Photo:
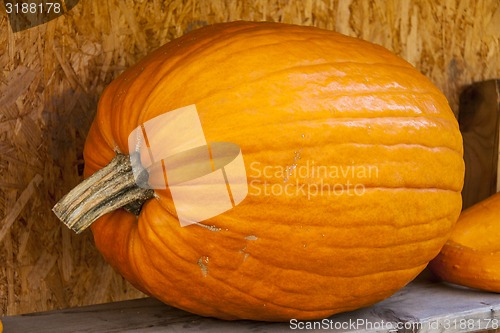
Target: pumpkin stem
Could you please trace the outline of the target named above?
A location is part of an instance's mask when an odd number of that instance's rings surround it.
[[[84,230],[100,217],[107,213],[123,207],[134,214],[138,215],[143,204],[154,196],[154,192],[152,189],[142,188],[138,186],[134,177],[130,160],[129,155],[117,154],[107,166],[94,173],[93,175],[83,181],[61,199],[53,208],[54,213],[66,226],[74,231],[78,234]]]

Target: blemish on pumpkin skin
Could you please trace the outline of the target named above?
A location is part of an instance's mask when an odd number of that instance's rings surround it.
[[[294,170],[297,168],[298,164],[298,162],[301,158],[301,149],[294,151],[293,165],[287,165],[285,168],[285,175],[283,181],[286,182],[289,180],[289,176],[290,177],[294,174]]]
[[[246,250],[247,246],[245,246],[240,250],[239,251],[242,255],[243,253],[243,261],[246,261],[247,257],[248,259],[249,253],[246,253]]]
[[[209,230],[214,232],[218,232],[222,230],[222,229],[213,225],[207,225],[200,223],[196,223],[196,224]],[[226,230],[227,232],[227,229]]]
[[[208,273],[208,267],[209,259],[207,256],[203,256],[199,258],[197,263],[201,270],[203,277],[207,277]]]
[[[239,253],[243,254],[243,263],[248,258],[250,254],[246,252],[247,247],[246,245],[241,249],[240,248]],[[245,240],[250,241],[254,241],[258,239],[258,237],[254,235],[251,235],[244,237]]]

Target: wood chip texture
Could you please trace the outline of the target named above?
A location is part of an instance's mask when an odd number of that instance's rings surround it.
[[[453,109],[457,111],[459,91],[468,83],[500,77],[500,2],[496,0],[445,0],[441,1],[413,0],[308,0],[300,1],[274,0],[153,0],[149,1],[115,0],[83,0],[67,13],[45,24],[16,33],[12,32],[4,6],[0,8],[0,316],[128,299],[142,296],[107,265],[94,247],[90,230],[76,236],[58,221],[51,209],[55,202],[80,181],[83,167],[82,151],[85,137],[96,110],[98,99],[106,85],[125,69],[149,52],[172,39],[204,25],[235,20],[274,21],[321,27],[364,39],[384,46],[409,61],[425,74],[445,93]]]

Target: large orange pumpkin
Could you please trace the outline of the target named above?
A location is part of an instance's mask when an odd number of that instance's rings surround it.
[[[333,32],[315,28],[273,23],[234,22],[209,26],[190,33],[163,46],[123,73],[105,90],[85,145],[85,177],[90,176],[110,162],[117,152],[128,154],[127,140],[131,131],[148,120],[174,109],[195,103],[207,142],[231,142],[240,146],[247,172],[249,193],[239,205],[198,225],[180,226],[169,190],[155,190],[155,195],[144,204],[138,216],[121,209],[106,214],[91,225],[96,245],[110,264],[137,288],[171,305],[197,314],[225,319],[250,319],[272,321],[319,318],[369,305],[388,297],[413,279],[441,249],[460,212],[464,168],[461,136],[455,119],[443,94],[412,66],[382,47]]]

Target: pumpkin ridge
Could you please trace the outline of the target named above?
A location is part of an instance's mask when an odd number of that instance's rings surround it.
[[[440,233],[440,237],[422,239],[405,243],[398,243],[376,246],[356,246],[360,253],[365,251],[363,250],[369,250],[381,252],[389,250],[393,250],[395,251],[400,248],[403,248],[414,245],[421,245],[425,243],[432,242],[444,243],[447,239],[447,233]],[[367,273],[365,272],[358,275],[341,275],[336,270],[335,275],[321,274],[306,268],[296,269],[288,267],[282,267],[277,263],[282,261],[278,260],[272,260],[272,266],[284,270],[307,272],[313,275],[336,277],[347,279],[353,277],[358,277],[374,275],[380,273],[381,271]],[[343,252],[351,251],[351,247],[343,245],[342,246],[329,244],[329,247],[341,254]],[[408,266],[402,266],[403,268],[392,270],[385,270],[382,272],[391,272],[399,270],[406,270],[414,268],[413,263]],[[254,260],[258,260],[268,265],[271,263],[261,259],[260,260],[258,255],[254,254],[250,254]],[[267,240],[264,236],[262,239]]]
[[[403,86],[399,88],[387,87],[374,87],[371,85],[367,85],[367,87],[363,89],[355,89],[352,87],[346,89],[339,92],[328,91],[329,96],[333,97],[354,96],[364,94],[390,94],[395,95],[399,94],[406,95],[411,94],[440,96],[441,92],[430,90],[414,90]],[[205,94],[202,98],[206,99],[211,98],[218,94],[225,94],[230,95],[231,90],[234,90],[243,86],[249,86],[252,84],[259,84],[263,77],[270,78],[274,76],[280,76],[285,73],[294,74],[289,72],[290,67],[286,67],[279,70],[262,74],[261,76],[243,81],[240,83],[231,85],[231,87],[224,87],[223,91],[219,88],[215,88]],[[167,83],[173,79],[169,77],[165,77],[157,85],[148,98],[154,99],[159,95],[163,95],[163,88],[162,84],[169,84]],[[323,84],[315,83],[318,87],[327,87],[329,83],[327,82]],[[145,113],[149,109],[151,102],[148,102],[145,107]],[[302,67],[306,68],[311,67],[311,65],[305,65]],[[356,76],[349,74],[350,78],[355,78]],[[330,77],[332,77],[332,73],[328,73]],[[360,73],[359,78],[364,77]],[[446,119],[449,119],[449,117],[442,116]],[[352,80],[356,82],[360,80]],[[197,75],[195,72],[193,75]]]
[[[297,311],[306,312],[310,312],[331,311],[337,309],[342,309],[347,307],[344,305],[334,308],[330,306],[319,308],[317,307],[313,309],[300,307],[306,304],[304,303],[297,303],[293,305],[287,305],[278,303],[275,301],[271,301],[254,296],[251,297],[256,300],[267,305],[271,304],[278,308],[292,310],[295,312]],[[214,279],[226,285],[231,289],[246,296],[249,296],[246,290],[235,289],[234,286],[229,286],[225,280],[211,277]],[[371,296],[382,295],[388,292],[394,293],[398,290],[391,287],[391,289],[380,292],[369,293],[365,295]],[[328,295],[329,299],[343,299],[345,304],[346,296],[339,297],[334,294]],[[288,289],[282,288],[276,285],[272,286],[281,291],[286,292],[290,292]],[[314,296],[317,294],[300,294],[294,292],[293,294],[297,295],[306,296]],[[354,300],[358,297],[354,296],[353,295],[352,299]],[[326,295],[322,293],[323,296],[327,296]],[[351,306],[348,307],[351,308]]]
[[[449,192],[456,193],[458,190],[445,188],[431,187],[425,186],[419,187],[403,186],[405,187],[399,186],[391,187],[387,185],[385,186],[374,186],[362,184],[364,189],[369,190],[395,191],[409,190],[413,191],[434,192]],[[266,185],[270,186],[275,185],[280,185],[284,183],[279,181],[275,182],[267,181]],[[348,185],[341,183],[335,182],[337,183],[324,183],[325,187],[336,184],[341,185]],[[295,183],[299,186],[302,185],[312,185],[310,183],[302,182]],[[335,193],[329,196],[335,197]],[[313,185],[318,183],[312,183]]]
[[[282,43],[312,41],[325,42],[325,36],[329,37],[333,36],[336,44],[346,44],[346,46],[352,46],[353,42],[350,38],[333,31],[326,31],[313,27],[308,27],[293,25],[287,25],[287,31],[278,32],[272,27],[268,29],[255,25],[250,27],[247,29],[241,29],[239,34],[235,34],[231,31],[225,35],[225,39],[229,40],[233,37],[240,37],[237,39],[223,45],[222,48],[229,48],[234,43],[241,43],[241,37],[245,37],[245,43],[249,44],[251,38],[274,37],[280,35],[279,42],[263,44],[256,46],[256,48],[270,46],[282,45]],[[413,68],[409,63],[402,59],[395,56],[383,46],[365,41],[360,39],[356,39],[355,43],[375,49],[383,53],[387,62],[392,61],[392,62],[396,61],[402,64],[407,65],[402,67],[409,69]],[[311,34],[316,37],[297,38],[295,33],[300,31],[304,28],[308,29]],[[253,48],[246,47],[244,52],[248,50],[252,52]],[[253,33],[245,34],[244,32],[255,32]],[[218,51],[218,48],[209,51]],[[282,37],[289,36],[286,40]],[[207,51],[207,53],[212,53]]]
[[[400,225],[393,223],[377,223],[377,227],[387,227],[392,229],[401,230],[413,228],[421,229],[431,224],[433,221],[425,220],[416,224],[406,225]],[[354,229],[365,229],[373,225],[373,223],[360,224],[352,225],[340,225],[336,223],[329,228],[335,231],[336,229],[342,231]],[[444,221],[448,220],[446,216],[439,216],[433,219],[439,221]],[[271,237],[268,235],[264,236],[260,235],[262,239],[270,240],[274,240],[276,239]],[[342,249],[347,249],[350,247],[346,246],[339,246],[338,248]],[[276,224],[276,226],[287,226],[287,224]],[[317,228],[319,227],[314,225],[310,228]],[[368,249],[373,246],[367,246],[364,248]],[[397,245],[403,245],[402,244]]]
[[[348,276],[344,277],[340,276],[338,280],[351,280],[354,278],[365,278],[372,275],[386,275],[389,273],[399,272],[403,272],[425,268],[426,264],[416,267],[418,268],[412,267],[412,268],[390,271],[379,272],[378,274],[372,274],[356,276],[352,277]],[[287,288],[277,285],[273,285],[273,289],[278,289],[283,292],[292,293],[296,295],[307,296],[313,296],[319,293],[317,291],[306,294],[297,292],[295,289]],[[330,309],[328,308],[317,308],[314,310],[310,309],[298,308],[299,303],[292,306],[288,306],[274,302],[273,303],[269,302],[270,303],[284,308],[309,311],[322,311]],[[354,295],[347,297],[344,295],[332,294],[328,294],[329,300],[341,299],[345,300],[347,298],[350,300],[355,300],[359,295]],[[380,292],[376,292],[372,293],[368,293],[367,295],[377,295],[382,293]],[[236,290],[246,295],[248,295],[246,291],[237,289]],[[318,274],[318,276],[330,278],[331,276]],[[390,292],[395,292],[398,290],[393,288],[389,288]],[[223,279],[218,281],[222,283],[226,283]],[[336,281],[329,281],[329,283],[333,283]],[[320,292],[324,296],[328,295]],[[251,279],[254,277],[250,275]]]
[[[300,305],[304,305],[304,303],[298,303],[289,306],[272,301],[262,299],[256,296],[251,296],[253,298],[259,301],[267,304],[271,304],[277,307],[298,311],[314,312],[323,311],[331,311],[332,307],[308,309],[301,308]],[[427,264],[416,267],[412,267],[407,269],[380,272],[376,274],[371,274],[352,277],[338,277],[341,279],[352,280],[358,278],[364,278],[371,275],[387,275],[387,273],[401,272],[423,270]],[[235,288],[234,286],[228,285],[224,279],[219,279],[212,276],[212,279],[216,280],[227,286],[231,290],[238,292],[246,296],[250,296],[247,292],[248,291]],[[291,289],[283,288],[278,285],[273,285],[273,288],[300,296],[314,296],[318,292],[310,294],[296,293]],[[384,294],[388,292],[394,293],[398,290],[394,288],[390,288],[387,290],[374,292],[374,293],[364,293],[362,294],[371,296]],[[344,295],[339,297],[335,294],[329,294],[329,299],[333,300],[336,299],[343,299],[345,304],[346,296]],[[357,295],[352,295],[348,300],[356,300]],[[318,275],[322,277],[328,277],[330,276]],[[341,306],[337,308],[345,308],[345,306]],[[326,294],[320,293],[324,296]],[[357,283],[354,280],[353,283]]]
[[[379,90],[359,91],[344,90],[340,92],[328,92],[328,98],[334,99],[337,98],[363,96],[386,95],[399,95],[403,96],[416,95],[412,97],[426,96],[430,95],[438,99],[442,98],[440,91],[427,90],[417,91],[408,91],[408,89],[392,89],[385,88]],[[243,84],[234,85],[230,87],[225,87],[225,90],[221,91],[212,90],[212,94],[209,94],[202,97],[205,99],[212,98],[218,94],[227,94],[228,96],[231,90],[238,88],[242,86],[247,86],[253,83],[259,84],[259,78],[256,79],[248,80]],[[456,118],[444,114],[441,112],[437,114],[432,114],[434,118],[450,120],[454,123],[456,123]],[[425,113],[422,115],[431,115],[430,113]],[[366,118],[363,114],[361,117]],[[429,102],[433,102],[431,99]],[[458,129],[458,124],[456,126]]]
[[[88,177],[89,168],[92,169],[92,174],[98,170],[104,168],[112,159],[115,154],[113,147],[107,140],[102,133],[98,122],[93,122],[89,131],[89,136],[92,137],[98,136],[102,139],[98,141],[100,146],[105,152],[103,153],[100,149],[96,150],[92,149],[92,153],[89,152],[90,148],[90,140],[84,147],[83,154],[85,162],[84,169],[84,178]],[[99,163],[96,159],[103,160],[107,161],[104,163]],[[111,157],[106,156],[107,154]]]
[[[238,289],[233,286],[226,284],[224,280],[220,280],[209,274],[207,278],[213,279],[226,285],[228,289],[235,291],[242,294],[249,298],[253,299],[256,301],[268,304],[272,304],[276,306],[281,308],[285,308],[273,303],[269,300],[261,299],[255,295],[251,295],[246,291]],[[206,302],[199,298],[192,298],[191,295],[185,295],[187,296],[197,303],[204,303],[208,309],[214,307],[210,304],[210,300]],[[151,264],[158,273],[162,276],[164,275],[161,269],[159,269],[157,264],[155,264],[155,261],[150,259]],[[154,236],[159,239],[162,244],[164,244],[162,238],[158,236],[157,232],[150,228],[149,228],[153,233]],[[143,242],[154,246],[152,247],[156,249],[156,242],[149,242],[143,239]],[[186,258],[181,258],[188,264],[197,265],[191,261],[184,259]],[[175,255],[176,255],[175,251],[169,251]],[[158,253],[162,253],[157,248]],[[148,236],[150,234],[145,231]],[[228,298],[224,301],[228,302]],[[146,238],[146,235],[142,236]],[[179,308],[183,308],[182,306]],[[225,313],[229,315],[229,313]],[[238,303],[235,304],[238,305]]]
[[[443,129],[447,126],[444,125],[452,125],[452,123],[454,128],[454,122],[450,119],[433,116],[432,115],[426,116],[421,115],[401,116],[380,116],[367,117],[334,117],[325,119],[326,124],[343,124],[351,122],[363,123],[367,123],[371,126],[372,120],[378,120],[382,122],[375,125],[389,125],[383,122],[394,120],[403,121],[402,125],[411,125],[410,121],[415,120],[429,120],[433,122],[427,123],[428,127],[434,126]],[[307,123],[311,122],[312,124],[317,125],[317,121],[321,118],[313,118],[309,119],[304,119],[296,121],[298,123]],[[285,121],[282,123],[290,123],[293,121]],[[323,126],[323,123],[319,124]]]
[[[218,51],[226,49],[232,43],[228,43],[215,47],[213,46],[207,48],[199,47],[183,55],[183,57],[178,59],[176,64],[175,62],[169,67],[173,70],[162,72],[158,74],[159,80],[154,86],[151,92],[155,91],[157,87],[162,81],[167,80],[168,75],[175,75],[176,68],[173,67],[179,62],[183,62],[183,65],[188,66],[195,63],[200,59],[204,58],[205,53],[211,54]],[[222,40],[228,41],[227,35],[223,38],[219,37],[215,38],[208,43],[203,44],[202,46],[211,44],[216,45],[216,41]],[[250,28],[248,29],[244,29],[234,32],[234,36],[238,38],[240,31],[251,31],[256,29]],[[142,61],[137,64],[129,70],[131,70],[141,66]],[[158,67],[160,68],[165,66],[163,62],[158,62]],[[159,54],[163,52],[160,52],[161,48],[157,49]],[[203,51],[201,52],[194,52],[200,49]],[[194,54],[197,55],[193,57],[189,57]],[[240,42],[239,39],[234,42]],[[251,48],[247,48],[246,50],[251,50]],[[185,49],[184,45],[181,49]],[[297,39],[300,41],[303,39]]]
[[[263,262],[254,257],[253,260],[259,261],[263,265],[275,267],[280,270],[283,274],[287,272],[299,273],[304,276],[303,280],[310,280],[314,278],[321,278],[329,283],[337,284],[342,282],[355,284],[361,281],[368,279],[375,281],[384,281],[381,277],[388,276],[393,276],[398,273],[400,274],[409,273],[414,276],[418,275],[427,265],[429,263],[423,258],[423,263],[415,264],[415,266],[409,266],[399,269],[385,269],[378,272],[368,272],[356,275],[342,274],[338,272],[333,275],[314,272],[307,270],[296,269],[288,267],[286,268],[279,266],[275,266],[278,262]],[[301,295],[313,295],[318,293],[311,292],[311,294],[307,294],[294,292],[294,294]],[[445,244],[446,238],[442,236],[441,240],[441,244]],[[365,295],[372,295],[371,293],[361,292]],[[245,276],[244,271],[239,272],[239,274]],[[353,295],[351,299],[356,299],[357,295]],[[390,287],[391,291],[396,288]],[[346,295],[340,296],[345,299]],[[282,288],[283,290],[287,290],[286,288]],[[265,281],[271,283],[270,281]]]
[[[329,142],[324,145],[331,146],[344,146],[351,145],[354,147],[368,147],[372,146],[390,148],[406,148],[410,147],[415,148],[420,148],[424,150],[432,152],[436,152],[442,150],[450,151],[452,153],[462,156],[462,152],[455,149],[451,147],[443,146],[431,146],[420,143],[412,142],[407,142],[390,144],[386,143],[378,143],[356,142],[343,143],[341,142],[335,142],[333,143]],[[302,152],[308,148],[315,148],[318,146],[314,143],[309,144],[305,143],[300,148]],[[269,151],[274,151],[281,152],[282,148],[279,147],[275,148],[269,148]],[[368,163],[354,163],[353,165],[364,165]],[[247,154],[251,154],[259,151],[248,151]]]
[[[146,251],[144,251],[144,246],[141,242],[137,242],[137,238],[141,238],[138,234],[138,227],[136,224],[128,233],[127,252],[128,262],[127,266],[128,270],[130,270],[139,286],[141,291],[148,295],[153,295],[154,293],[150,288],[148,283],[146,283],[147,277],[148,276],[140,274],[141,271],[140,266],[138,263],[140,256],[137,256],[137,251],[135,247],[137,243],[140,248],[141,252],[149,253]]]
[[[192,261],[186,257],[180,256],[179,253],[169,246],[168,239],[167,237],[161,237],[161,236],[151,223],[143,222],[139,221],[140,228],[148,228],[140,232],[142,238],[147,237],[144,241],[146,242],[150,237],[147,235],[151,234],[146,230],[150,230],[157,239],[162,244],[164,249],[166,249],[175,256],[180,259],[189,264],[192,264]],[[197,255],[198,253],[196,250],[192,249],[188,252],[191,254]],[[146,217],[149,213],[149,211],[145,210],[146,215],[142,219],[147,221],[149,219]],[[174,236],[179,237],[179,233]],[[176,219],[174,215],[172,219]],[[174,222],[178,223],[177,221]],[[168,228],[173,229],[175,228]],[[175,231],[171,230],[169,231]]]
[[[422,222],[410,225],[399,225],[392,223],[377,223],[377,227],[389,227],[396,230],[402,230],[411,228],[416,227],[421,228],[429,225],[433,222],[430,220],[436,220],[440,221],[442,220],[446,220],[446,217],[437,217],[432,219],[426,220]],[[348,230],[355,229],[364,229],[371,226],[373,224],[367,223],[365,224],[347,225],[341,226],[337,225],[332,225],[330,229]],[[276,239],[267,235],[259,237],[263,239],[270,240]],[[350,249],[347,245],[343,246],[338,246],[335,248],[344,249]],[[401,245],[404,243],[394,243],[387,246],[387,247],[395,245]],[[368,246],[364,247],[360,246],[360,248],[370,249],[373,246]],[[277,226],[286,226],[289,224],[274,224]],[[235,236],[231,236],[233,240],[239,239]],[[317,228],[313,224],[312,228]],[[171,250],[172,253],[176,253],[175,251]],[[242,233],[238,233],[237,235],[242,235]],[[158,235],[158,231],[154,233]],[[214,222],[215,226],[218,223]],[[188,259],[187,262],[191,262]],[[212,232],[214,231],[206,230]],[[159,240],[161,238],[158,236]],[[223,235],[226,237],[226,234]],[[228,225],[228,229],[230,228]],[[162,243],[166,243],[162,241]]]
[[[157,54],[161,54],[165,52],[164,47],[160,47],[147,57],[140,61],[120,75],[103,93],[101,98],[110,95],[114,95],[108,105],[115,105],[115,107],[120,107],[128,103],[123,99],[120,101],[121,94],[114,94],[115,91],[123,91],[127,92],[131,89],[139,89],[143,92],[145,87],[149,87],[151,84],[150,72],[154,73],[158,77],[157,82],[152,88],[149,93],[154,90],[156,86],[161,83],[162,79],[175,69],[175,65],[184,61],[184,57],[188,57],[206,45],[215,43],[221,37],[216,35],[213,39],[209,39],[205,41],[195,43],[189,47],[183,45],[182,50],[189,50],[181,57],[177,57],[176,61],[169,60],[170,66],[165,66],[165,62],[158,62],[156,67],[152,67],[147,73],[137,70],[145,67],[142,65]],[[111,130],[113,141],[112,149],[115,150],[119,147],[125,147],[126,145],[120,145],[116,138],[121,137],[120,133],[116,133]],[[106,114],[110,119],[110,123],[120,123],[119,119],[115,119],[122,114],[110,111]],[[136,120],[134,121],[137,125],[141,123],[144,112],[140,112],[137,116]],[[138,75],[132,80],[128,77],[138,71]],[[142,80],[142,76],[147,76],[149,80]],[[170,56],[174,56],[177,51],[174,51]],[[136,100],[131,96],[133,102]],[[149,96],[144,99],[149,99]],[[165,51],[168,52],[169,48]]]
[[[223,279],[215,278],[213,274],[209,277],[225,285],[229,289],[237,292],[261,302],[267,304],[271,304],[277,307],[297,311],[297,310],[301,311],[314,312],[323,311],[323,309],[302,309],[295,304],[294,306],[287,306],[268,300],[262,299],[254,295],[249,295],[247,291],[235,287],[226,283],[228,282]],[[387,271],[379,272],[372,275],[380,274],[381,275],[397,271],[415,270],[415,267],[409,267],[411,268],[392,271]],[[278,285],[274,285],[273,287],[284,291],[288,290],[282,288]],[[353,277],[355,278],[360,278],[368,276],[373,274],[364,275]],[[377,292],[373,295],[383,294],[386,292]],[[195,302],[200,302],[200,298],[194,298]],[[258,260],[256,257],[252,256],[253,260]],[[330,310],[331,312],[331,307],[329,307],[324,310]],[[339,276],[335,276],[335,278],[344,278]],[[352,277],[344,277],[350,280]],[[356,298],[356,296],[352,296],[352,300]],[[391,289],[391,291],[395,292],[395,289]],[[280,268],[285,271],[290,269],[284,269]],[[152,261],[152,264],[156,267],[156,266]],[[336,295],[329,295],[334,297]],[[158,272],[162,275],[161,271]],[[324,274],[319,276],[325,276]],[[314,275],[319,275],[318,273]],[[302,295],[306,294],[299,294]]]
[[[139,231],[139,227],[135,227],[135,237],[132,233],[129,239],[134,239],[130,242],[134,243],[138,237],[141,241],[139,242],[142,251],[147,255],[145,256],[139,256],[149,258],[149,266],[156,270],[160,276],[164,275],[162,270],[158,266],[153,258],[150,254],[152,252],[144,250],[144,244],[150,244],[147,240],[146,235],[141,235],[141,232]],[[131,258],[132,267],[134,274],[138,279],[140,281],[142,281],[141,287],[143,288],[142,291],[150,295],[156,295],[149,288],[150,283],[146,281],[148,281],[150,274],[140,274],[141,270],[135,262],[137,255],[138,254],[134,254]],[[202,299],[189,297],[192,301],[198,304],[204,304],[209,311],[213,311],[213,305],[211,305],[210,301],[203,301]],[[219,310],[222,314],[226,314],[228,317],[232,317],[231,313]],[[179,306],[179,308],[188,310],[190,307]],[[129,245],[129,249],[133,248],[133,246]],[[192,261],[185,261],[190,264]],[[175,254],[174,250],[171,252]],[[184,296],[190,296],[189,294]]]

